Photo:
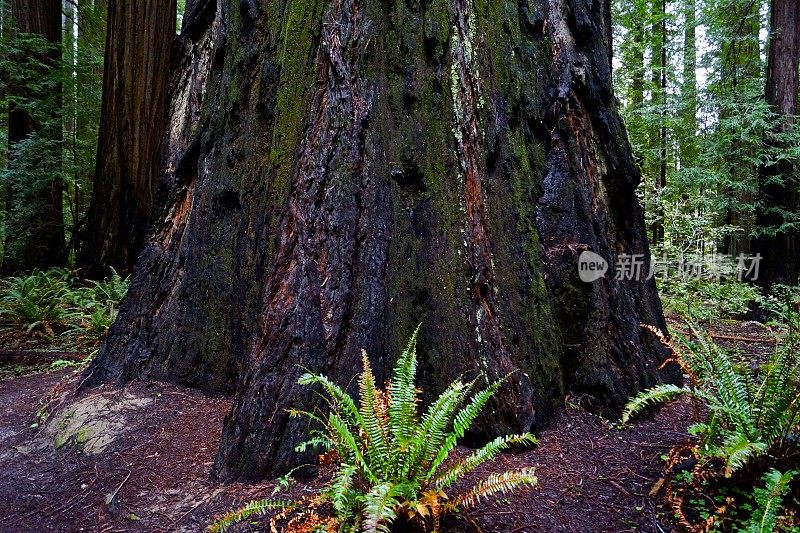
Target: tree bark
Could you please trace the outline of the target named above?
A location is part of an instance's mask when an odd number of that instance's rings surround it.
[[[44,78],[52,75],[52,70],[57,69],[61,58],[62,27],[61,20],[61,2],[57,0],[44,0],[36,2],[13,0],[10,5],[17,32],[39,36],[51,44],[51,48],[42,53],[22,52],[29,55],[19,59],[25,62],[39,62],[42,79],[32,80],[24,86],[11,86],[10,93],[13,103],[9,106],[8,137],[11,161],[22,142],[36,135],[40,141],[34,150],[26,151],[25,160],[19,159],[19,165],[11,166],[13,174],[6,186],[6,210],[8,214],[3,269],[7,273],[63,265],[67,262],[62,200],[63,184],[61,173],[61,144],[63,136],[60,119],[61,105],[61,85],[57,83],[45,83]],[[51,111],[52,115],[45,116],[31,112],[32,104],[50,100],[49,106],[41,106]]]
[[[160,168],[166,118],[171,43],[174,37],[176,18],[176,0],[109,0],[102,105],[96,168],[91,202],[78,262],[89,277],[107,276],[110,267],[122,272],[130,270],[142,248],[149,224],[155,185]]]
[[[767,101],[782,118],[778,130],[786,132],[794,128],[794,118],[798,110],[798,64],[800,60],[800,3],[790,0],[773,0],[770,21],[770,36],[765,97]],[[786,160],[761,168],[759,174],[759,201],[761,206],[756,217],[756,225],[760,228],[779,228],[786,222],[793,222],[797,215],[797,182],[794,176],[795,170],[791,162]],[[751,253],[762,255],[758,283],[766,288],[777,283],[791,285],[797,284],[800,265],[800,246],[798,230],[793,227],[771,234],[762,234],[751,241]],[[774,145],[775,141],[767,139],[766,143]]]
[[[577,262],[580,252],[591,249],[613,263],[620,254],[642,254],[646,276],[649,257],[642,212],[634,192],[640,179],[611,90],[611,63],[607,5],[573,0],[510,2],[434,0],[428,3],[291,0],[266,4],[190,1],[181,38],[187,74],[175,81],[172,117],[198,117],[195,128],[180,120],[171,128],[168,171],[162,184],[166,207],[136,269],[131,288],[101,354],[89,369],[90,381],[142,377],[175,381],[212,391],[237,392],[214,469],[222,479],[257,478],[282,471],[302,460],[292,450],[308,429],[284,410],[291,406],[318,408],[316,397],[298,389],[297,378],[305,368],[352,387],[362,347],[382,379],[419,322],[422,387],[431,396],[457,376],[483,373],[489,381],[515,372],[473,438],[540,427],[569,389],[597,408],[612,413],[635,391],[659,381],[663,351],[641,322],[665,328],[653,280],[616,280],[612,274],[591,284],[579,280]]]

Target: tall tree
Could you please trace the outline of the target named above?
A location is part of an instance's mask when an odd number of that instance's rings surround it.
[[[696,40],[696,0],[683,0],[684,29],[683,50],[683,67],[681,87],[682,114],[679,143],[679,155],[681,168],[689,167],[696,163],[697,151],[696,137],[697,129],[697,62],[696,55],[697,49]]]
[[[62,28],[61,5],[60,0],[45,0],[34,2],[23,0],[12,0],[11,10],[16,29],[26,41],[18,61],[25,67],[24,79],[16,78],[10,82],[8,136],[10,161],[5,173],[7,220],[3,270],[9,272],[64,265],[66,261],[66,251],[63,214],[62,144],[60,63],[61,59]]]
[[[648,174],[654,178],[652,191],[657,199],[655,203],[656,209],[651,227],[651,243],[655,245],[661,243],[664,239],[664,212],[660,196],[667,184],[668,157],[667,148],[668,138],[667,115],[667,56],[668,52],[667,11],[667,0],[653,0],[652,4],[651,57],[651,104],[658,114],[657,119],[650,127],[650,144],[649,149],[652,155]]]
[[[109,0],[100,131],[92,198],[78,261],[90,277],[106,275],[110,266],[124,272],[131,268],[143,244],[148,225],[156,177],[160,167],[162,142],[165,132],[171,43],[174,37],[176,21],[176,0]]]
[[[531,428],[547,420],[568,389],[596,408],[614,412],[633,391],[659,382],[664,352],[643,323],[665,327],[653,281],[645,279],[650,260],[642,213],[635,192],[640,179],[612,93],[608,3],[573,0],[392,2],[291,0],[267,3],[188,1],[181,39],[181,68],[173,92],[167,170],[157,226],[139,260],[129,292],[103,350],[87,371],[88,383],[109,379],[156,378],[222,391],[238,390],[217,460],[216,472],[223,478],[254,478],[283,470],[301,460],[292,450],[307,428],[285,411],[288,406],[315,409],[318,398],[298,392],[297,378],[304,367],[351,388],[362,348],[383,378],[418,322],[425,390],[433,395],[454,377],[469,373],[494,380],[513,373],[488,416],[480,421],[477,437]],[[578,256],[589,249],[612,263],[610,274],[590,284],[579,279]],[[632,254],[645,276],[612,276],[621,254]]]
[[[100,111],[102,100],[103,66],[103,57],[105,49],[106,9],[105,0],[78,0],[75,10],[75,19],[71,22],[73,32],[77,37],[73,50],[73,64],[71,81],[74,86],[70,108],[64,108],[73,124],[69,150],[71,158],[70,170],[72,179],[67,189],[72,222],[69,241],[71,252],[78,253],[81,224],[85,223],[85,219],[89,206],[97,156],[97,146]]]
[[[723,20],[726,31],[720,38],[719,54],[721,63],[720,84],[717,95],[718,100],[739,102],[753,83],[761,84],[763,73],[759,35],[761,28],[761,2],[750,0],[735,0],[725,5],[723,12],[719,14]],[[739,139],[742,132],[735,130],[722,133],[732,137],[728,162],[729,188],[721,193],[727,201],[724,223],[739,229],[736,233],[726,235],[723,244],[724,253],[734,257],[750,251],[750,234],[754,222],[750,207],[754,202],[753,177],[758,171],[758,166],[748,163],[754,159],[753,148]],[[740,112],[738,105],[727,105],[720,113],[722,121]]]
[[[759,281],[764,287],[777,283],[792,285],[797,284],[800,271],[800,234],[798,230],[797,173],[790,160],[783,159],[759,169],[759,202],[761,207],[757,213],[756,225],[772,230],[755,237],[751,244],[751,251],[762,256]],[[792,0],[773,0],[771,8],[769,48],[765,97],[775,112],[782,117],[776,133],[765,141],[769,144],[780,143],[780,134],[792,131],[798,108],[798,64],[800,60],[800,2]]]

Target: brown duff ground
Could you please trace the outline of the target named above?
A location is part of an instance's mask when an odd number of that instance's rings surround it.
[[[135,383],[123,389],[106,386],[75,396],[79,376],[68,370],[0,380],[0,532],[85,531],[202,531],[217,515],[257,498],[270,497],[274,483],[219,485],[209,475],[230,399],[208,398],[198,392],[158,383]],[[499,532],[569,532],[676,531],[660,495],[648,495],[662,472],[662,454],[688,439],[685,429],[691,420],[691,406],[681,400],[662,409],[654,418],[637,422],[633,427],[621,429],[568,403],[552,426],[540,435],[540,446],[527,452],[501,456],[491,470],[535,466],[539,485],[514,495],[482,503],[449,522],[447,531]],[[722,335],[747,339],[766,334],[756,327],[745,324],[721,328]],[[749,351],[768,344],[731,340]],[[297,483],[290,491],[304,494],[313,487]],[[39,411],[50,417],[37,425]]]

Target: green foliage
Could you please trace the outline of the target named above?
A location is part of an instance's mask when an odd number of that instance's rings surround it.
[[[208,533],[222,533],[235,524],[255,515],[262,515],[271,510],[280,510],[293,507],[295,505],[290,502],[280,500],[265,499],[250,502],[238,510],[229,512],[215,522],[208,529]]]
[[[116,309],[127,291],[128,281],[114,272],[110,278],[100,282],[92,281],[83,285],[65,269],[52,269],[47,271],[35,271],[28,275],[6,278],[0,281],[0,316],[7,321],[17,330],[29,334],[38,333],[50,338],[57,334],[74,333],[96,342],[102,339],[116,316]]]
[[[762,57],[768,2],[764,0],[690,0],[661,4],[644,0],[613,0],[612,5],[615,51],[614,90],[623,103],[621,108],[635,157],[643,174],[640,193],[657,253],[704,253],[720,249],[735,256],[747,250],[747,240],[753,236],[787,231],[798,225],[798,213],[784,212],[774,205],[765,205],[758,193],[759,169],[784,161],[797,163],[800,159],[800,129],[778,128],[783,119],[764,99],[765,70]],[[779,225],[759,227],[755,225],[757,212],[778,214]],[[797,180],[797,173],[773,177],[776,182]],[[662,65],[661,49],[666,49],[666,63]]]
[[[707,404],[708,413],[704,421],[693,426],[690,431],[700,436],[699,455],[706,460],[718,458],[724,461],[727,477],[744,466],[755,457],[767,454],[774,458],[787,456],[796,451],[797,444],[790,438],[800,422],[800,358],[795,341],[791,339],[778,347],[767,363],[759,367],[738,363],[731,355],[693,327],[696,342],[691,343],[681,338],[682,351],[675,351],[686,371],[690,374],[692,384],[681,388],[670,385],[661,385],[643,392],[629,402],[622,416],[623,423],[651,404],[670,400],[681,394],[686,394]]]
[[[464,457],[452,457],[458,441],[470,427],[483,408],[504,382],[499,382],[474,393],[478,380],[467,383],[455,381],[422,414],[419,410],[420,392],[415,386],[416,368],[416,332],[397,362],[391,381],[385,389],[377,388],[367,355],[362,356],[363,369],[359,378],[359,405],[345,391],[322,375],[307,373],[300,378],[300,384],[321,387],[331,409],[327,416],[293,410],[292,416],[305,416],[320,425],[297,450],[304,451],[310,446],[321,446],[334,454],[338,463],[336,473],[321,493],[321,500],[332,505],[339,531],[388,531],[391,524],[401,519],[427,530],[437,530],[440,516],[475,503],[480,499],[509,492],[519,487],[537,483],[531,468],[491,475],[452,497],[445,493],[452,485],[511,446],[536,444],[535,438],[529,434],[499,437]]]
[[[46,272],[36,271],[27,276],[6,278],[0,284],[0,292],[2,296],[0,303],[0,317],[10,321],[18,327],[24,329],[28,334],[38,331],[50,335],[59,330],[65,328],[69,320],[74,317],[67,305],[63,305],[70,299],[68,272],[58,269]]]
[[[685,319],[693,321],[704,321],[721,318],[740,317],[746,313],[751,302],[761,300],[759,287],[737,280],[734,276],[716,280],[687,276],[669,276],[657,281],[665,314],[673,313]]]
[[[60,45],[52,43],[39,36],[12,30],[13,21],[6,19],[0,42],[0,108],[24,110],[31,119],[32,134],[8,147],[8,120],[0,120],[0,177],[5,201],[0,226],[0,240],[4,244],[3,257],[23,266],[26,255],[46,245],[37,235],[43,231],[39,226],[43,224],[49,234],[57,231],[51,220],[42,218],[42,213],[56,211],[61,218],[58,223],[65,231],[66,242],[75,245],[78,227],[88,207],[95,161],[102,91],[102,80],[105,33],[105,3],[77,2],[64,4],[65,25]]]
[[[771,327],[779,329],[788,329],[790,335],[795,335],[800,333],[800,313],[797,312],[800,308],[800,286],[789,286],[777,284],[770,287],[768,295],[761,297],[757,300],[760,308],[768,313],[768,319],[767,324]]]
[[[763,477],[765,488],[754,488],[753,495],[756,506],[747,523],[740,531],[751,533],[770,533],[776,530],[782,501],[789,489],[789,484],[798,473],[792,470],[782,473],[775,469],[771,469]]]

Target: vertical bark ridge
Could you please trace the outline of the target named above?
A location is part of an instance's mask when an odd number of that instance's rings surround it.
[[[482,178],[485,171],[482,154],[487,153],[481,141],[486,139],[479,124],[479,99],[484,93],[480,77],[473,74],[480,72],[475,56],[475,48],[484,39],[476,34],[474,7],[469,0],[453,0],[453,37],[451,42],[453,59],[453,108],[455,119],[455,132],[463,182],[467,229],[466,234],[467,256],[470,267],[472,309],[470,315],[470,323],[476,334],[472,339],[476,346],[478,368],[494,381],[519,370],[519,362],[513,361],[507,347],[496,302],[496,282],[489,235],[487,226]],[[519,429],[517,412],[530,413],[529,421],[534,413],[532,388],[528,376],[523,373],[509,381],[508,391],[493,402],[494,411],[504,417],[514,413],[507,425],[510,430]],[[485,420],[482,426],[491,427]]]
[[[257,477],[271,471],[289,467],[297,460],[293,450],[297,440],[286,436],[306,434],[306,421],[290,418],[286,410],[298,404],[310,409],[315,402],[296,395],[296,382],[303,369],[326,373],[337,381],[348,380],[357,368],[359,349],[367,345],[352,342],[352,338],[374,330],[373,324],[381,319],[383,309],[366,309],[358,305],[364,300],[378,302],[385,299],[381,283],[370,284],[370,267],[380,267],[385,259],[371,260],[367,254],[381,254],[387,243],[371,227],[384,225],[374,207],[366,207],[361,197],[370,187],[370,170],[365,163],[365,136],[374,99],[374,83],[360,75],[356,60],[368,45],[367,25],[358,0],[333,0],[324,19],[322,37],[316,62],[319,86],[314,99],[312,121],[299,152],[290,200],[281,227],[281,240],[265,287],[259,331],[253,342],[250,371],[246,373],[241,394],[228,421],[221,455],[229,460],[218,462],[218,473],[224,477]],[[362,295],[358,294],[357,277],[366,277]],[[252,430],[264,421],[273,431]]]

